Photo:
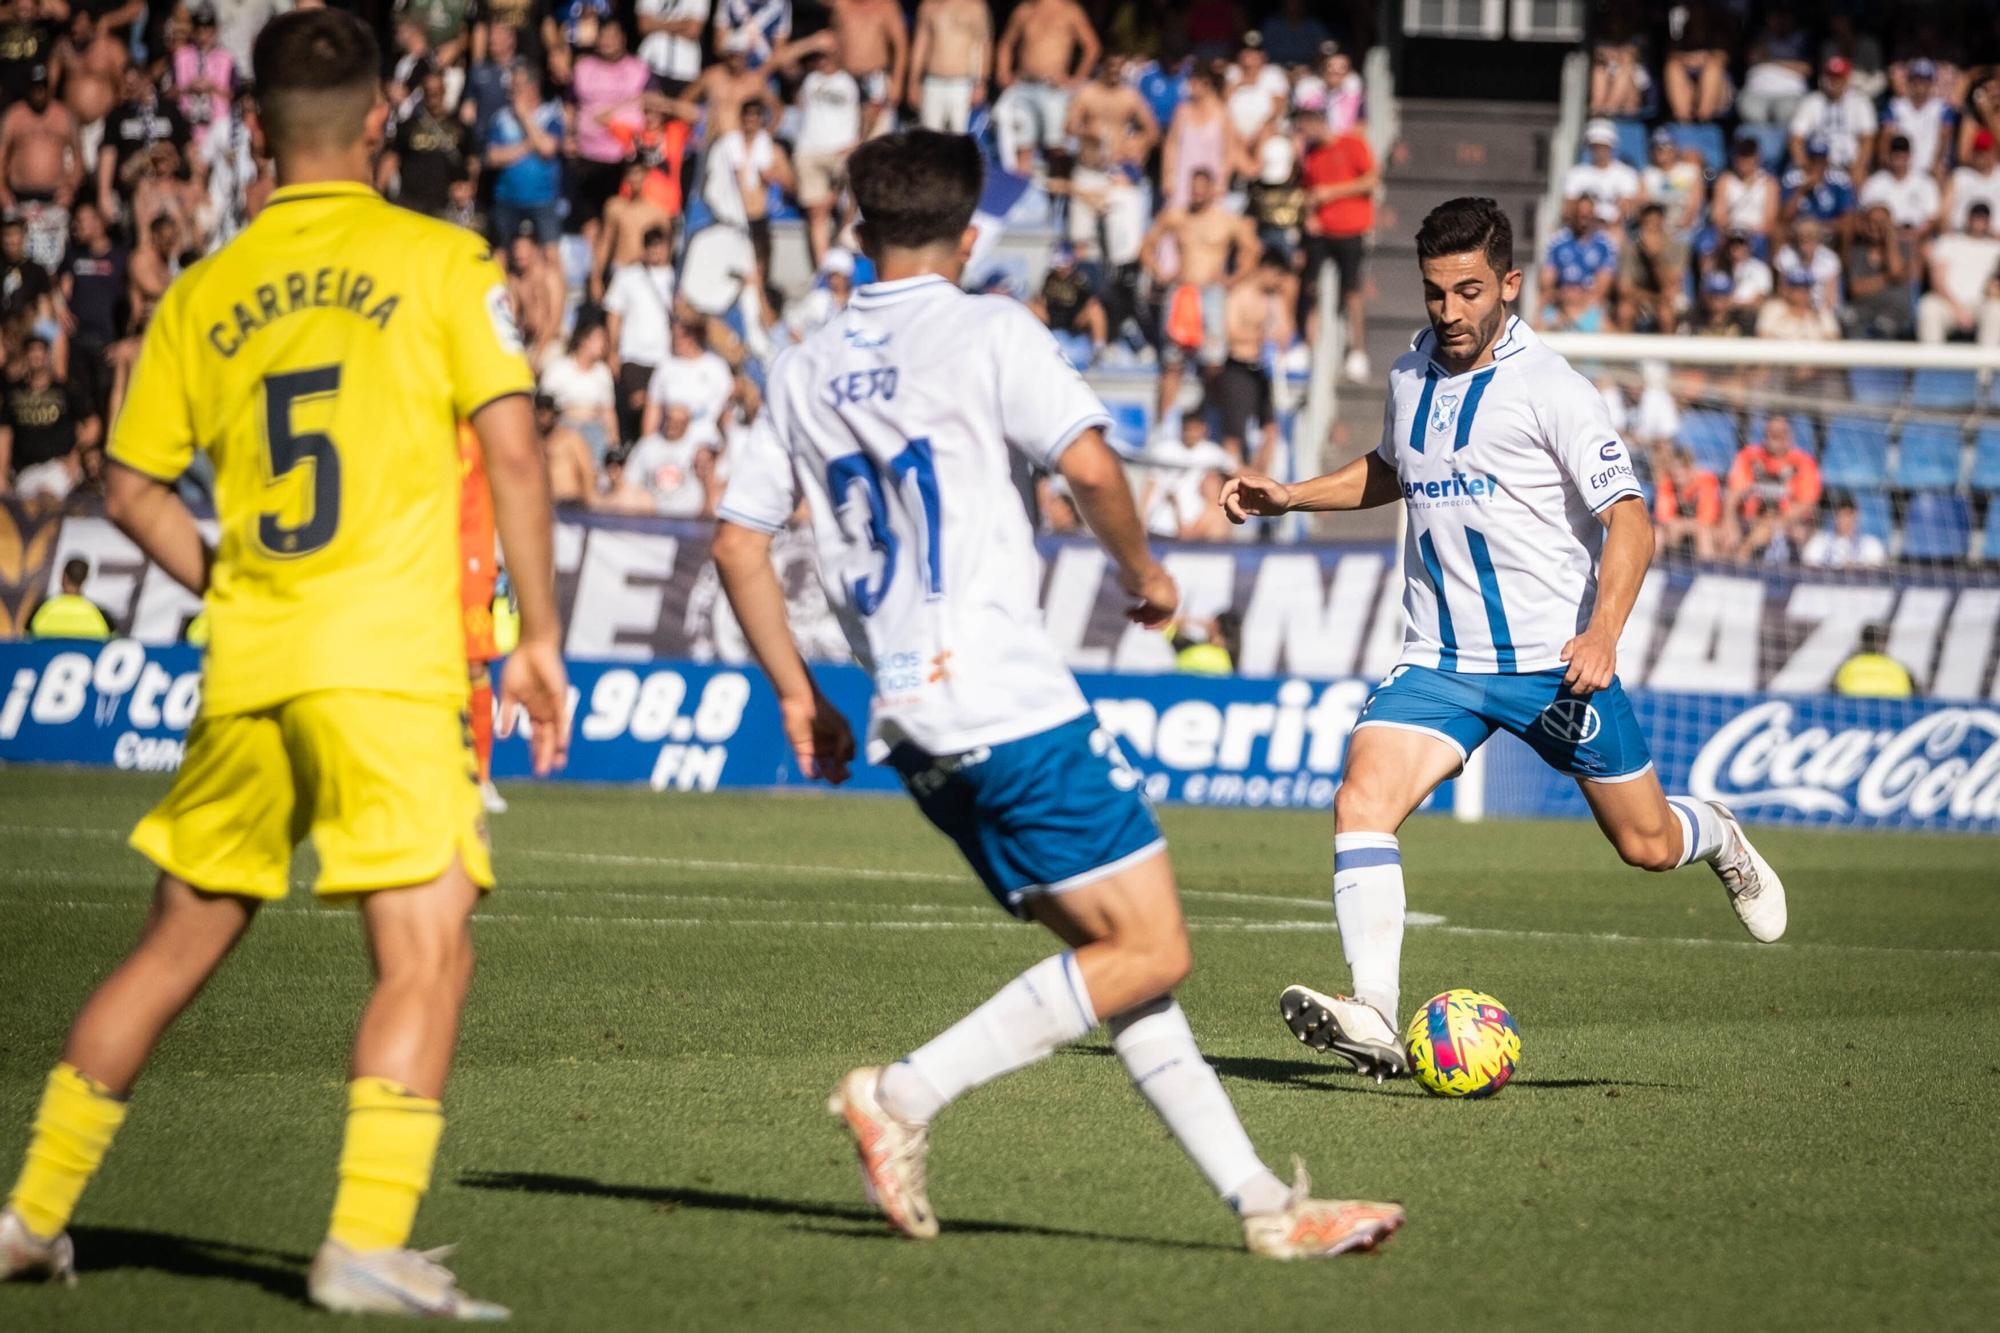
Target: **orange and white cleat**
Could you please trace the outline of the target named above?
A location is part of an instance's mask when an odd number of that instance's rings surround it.
[[[1294,1158],[1295,1180],[1288,1206],[1276,1212],[1253,1214],[1243,1218],[1245,1244],[1253,1253],[1276,1259],[1325,1258],[1353,1251],[1371,1251],[1389,1238],[1405,1221],[1405,1211],[1399,1204],[1352,1200],[1323,1200],[1310,1197],[1310,1181],[1302,1161]]]
[[[849,1071],[826,1101],[829,1113],[840,1116],[853,1137],[866,1197],[881,1211],[893,1228],[915,1239],[931,1239],[938,1235],[939,1224],[927,1198],[925,1173],[928,1148],[928,1126],[903,1121],[887,1111],[877,1098],[882,1068],[866,1067]]]

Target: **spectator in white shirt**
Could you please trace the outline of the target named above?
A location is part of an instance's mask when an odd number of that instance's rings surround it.
[[[1677,236],[1687,238],[1702,227],[1706,198],[1705,172],[1697,154],[1683,150],[1671,132],[1663,127],[1654,131],[1650,141],[1650,162],[1640,175],[1644,202],[1657,203],[1663,207],[1669,229]]]
[[[742,103],[740,127],[724,134],[709,148],[704,165],[703,196],[718,222],[749,234],[760,273],[769,275],[771,238],[769,213],[771,186],[789,189],[796,187],[789,158],[768,130],[770,107],[760,98],[749,98]]]
[[[822,326],[845,308],[853,287],[854,258],[851,252],[841,247],[832,247],[824,255],[819,266],[819,280],[812,289],[788,303],[785,309],[785,323],[795,338],[800,339]]]
[[[715,441],[702,442],[693,435],[688,408],[676,402],[662,410],[659,432],[645,435],[625,455],[616,471],[616,480],[599,507],[616,512],[660,515],[664,517],[689,519],[713,516],[715,501]]]
[[[1754,138],[1742,137],[1735,142],[1729,167],[1715,182],[1711,207],[1713,224],[1721,231],[1743,230],[1760,239],[1769,238],[1776,224],[1781,193],[1777,179],[1762,167],[1759,144]]]
[[[1829,165],[1857,178],[1865,176],[1872,161],[1878,121],[1872,100],[1852,85],[1852,65],[1845,56],[1833,56],[1824,63],[1820,90],[1806,94],[1793,114],[1789,125],[1791,161],[1803,169],[1806,159],[1805,144],[1816,136],[1827,140]]]
[[[1805,543],[1801,555],[1801,563],[1807,567],[1834,570],[1874,569],[1886,566],[1888,559],[1887,549],[1879,537],[1860,531],[1858,507],[1850,497],[1843,496],[1834,501],[1832,528],[1819,530]]]
[[[1228,113],[1239,137],[1246,144],[1254,141],[1279,112],[1287,105],[1291,94],[1291,84],[1283,71],[1269,62],[1263,49],[1261,35],[1254,30],[1245,34],[1226,97]]]
[[[1905,66],[1906,95],[1891,97],[1880,134],[1885,139],[1898,134],[1909,141],[1912,172],[1942,177],[1948,162],[1951,130],[1955,123],[1955,113],[1935,91],[1938,70],[1931,60],[1918,57]]]
[[[1784,273],[1779,295],[1766,300],[1759,311],[1755,325],[1756,337],[1790,341],[1833,341],[1841,338],[1841,326],[1832,310],[1815,308],[1811,275],[1803,269],[1790,269]]]
[[[1728,273],[1731,283],[1731,304],[1746,318],[1758,311],[1776,287],[1772,268],[1754,253],[1751,234],[1747,230],[1737,229],[1728,233],[1721,268]]]
[[[678,98],[699,76],[702,68],[701,36],[710,14],[710,0],[636,0],[636,24],[640,39],[638,54],[652,71],[654,90]]]
[[[1985,203],[1990,210],[2000,209],[2000,163],[1996,163],[1996,141],[1992,132],[1982,127],[1974,131],[1970,139],[1967,161],[1953,170],[1949,179],[1945,212],[1952,230],[1964,230],[1969,209],[1976,203]]]
[[[670,355],[670,313],[673,305],[675,274],[670,262],[670,236],[664,227],[652,227],[643,234],[641,260],[615,269],[603,300],[608,334],[617,354],[617,411],[622,438],[633,439],[639,435],[646,395],[655,371]]]
[[[571,336],[567,352],[554,358],[540,373],[539,388],[555,400],[562,422],[578,432],[590,446],[594,458],[599,460],[620,441],[615,411],[616,385],[607,360],[609,340],[602,320],[579,320]]]
[[[816,46],[807,52],[807,71],[797,92],[798,125],[793,148],[798,203],[806,215],[810,256],[816,266],[827,250],[836,229],[833,224],[834,209],[844,187],[847,154],[860,142],[864,105],[860,83],[835,63],[831,49]]]
[[[1993,235],[1991,207],[1982,202],[1969,208],[1965,232],[1944,234],[1931,243],[1928,268],[1931,290],[1919,299],[1917,310],[1918,336],[1923,343],[1942,343],[1952,336],[1972,333],[1981,347],[2000,347],[2000,281],[1996,281],[1996,271],[2000,269],[2000,238]]]
[[[1810,38],[1800,29],[1794,14],[1786,8],[1773,8],[1766,14],[1765,23],[1750,47],[1749,63],[1736,106],[1744,123],[1782,125],[1788,123],[1807,91],[1812,72]]]
[[[1592,120],[1585,128],[1586,160],[1571,166],[1565,175],[1564,196],[1566,200],[1590,198],[1599,218],[1608,225],[1622,226],[1627,220],[1641,191],[1638,173],[1630,165],[1616,159],[1617,132],[1610,121]]]
[[[1824,241],[1824,226],[1816,218],[1802,217],[1793,222],[1792,242],[1778,252],[1775,265],[1779,270],[1796,269],[1806,272],[1812,279],[1813,304],[1818,310],[1837,311],[1840,304],[1842,266],[1839,258]]]
[[[671,326],[670,354],[656,371],[650,384],[642,424],[643,435],[660,433],[667,408],[677,405],[687,408],[690,421],[689,430],[697,443],[709,444],[721,439],[721,419],[734,393],[734,378],[727,361],[707,348],[707,322],[689,309],[677,310]]]
[[[1864,184],[1859,201],[1863,208],[1878,204],[1885,206],[1898,229],[1918,239],[1936,230],[1941,207],[1941,194],[1935,177],[1914,170],[1911,144],[1905,136],[1897,134],[1886,139],[1886,167],[1873,173]]]
[[[1185,541],[1228,541],[1231,530],[1218,505],[1221,486],[1237,469],[1236,457],[1208,438],[1203,413],[1189,410],[1182,415],[1178,441],[1159,440],[1144,459],[1155,466],[1139,503],[1151,534],[1162,538]]]

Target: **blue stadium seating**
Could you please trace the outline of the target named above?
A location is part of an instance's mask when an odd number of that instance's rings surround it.
[[[1902,557],[1911,560],[1940,561],[1963,561],[1969,554],[1971,527],[1970,507],[1964,497],[1953,493],[1923,492],[1913,497],[1906,515]]]
[[[1934,422],[1917,422],[1903,426],[1899,439],[1900,446],[1892,475],[1893,486],[1909,490],[1950,490],[1958,483],[1963,438],[1957,426]]]
[[[1132,452],[1143,451],[1149,444],[1150,411],[1145,403],[1131,400],[1107,400],[1106,405],[1113,419],[1110,434],[1114,443]]]
[[[1728,166],[1725,140],[1720,126],[1712,123],[1677,123],[1666,126],[1677,142],[1683,149],[1692,148],[1701,153],[1707,170],[1712,175],[1722,171]]]
[[[1642,172],[1648,162],[1649,134],[1643,121],[1631,119],[1622,119],[1613,122],[1618,132],[1617,157]]]
[[[1990,424],[1980,427],[1975,438],[1969,484],[1975,490],[2000,493],[2000,425]],[[1993,553],[2000,557],[2000,549]],[[2000,510],[2000,505],[1994,505],[1995,510]]]
[[[1853,367],[1848,372],[1850,397],[1857,403],[1879,406],[1894,406],[1901,402],[1905,385],[1904,371],[1889,367]]]
[[[1976,373],[1972,371],[1941,369],[1920,369],[1915,372],[1912,384],[1912,403],[1915,407],[1942,410],[1969,410],[1975,405],[1978,390]]]
[[[1888,485],[1888,427],[1882,420],[1868,418],[1836,418],[1828,424],[1821,461],[1822,481],[1827,488],[1857,492],[1880,489]]]
[[[1737,133],[1739,137],[1750,137],[1758,142],[1761,165],[1781,178],[1787,168],[1788,128],[1784,125],[1760,125],[1746,124],[1739,126]]]
[[[1723,476],[1728,472],[1739,446],[1733,418],[1728,413],[1707,409],[1693,409],[1683,415],[1677,442],[1690,451],[1697,465]]]
[[[1984,529],[1984,558],[1989,563],[2000,561],[2000,503],[1989,504]]]
[[[1792,428],[1794,443],[1800,448],[1816,456],[1820,450],[1819,430],[1813,418],[1803,414],[1791,414],[1787,418]],[[1748,439],[1763,440],[1768,419],[1765,415],[1760,414],[1751,418]]]

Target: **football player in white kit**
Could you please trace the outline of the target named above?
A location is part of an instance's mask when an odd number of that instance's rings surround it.
[[[827,597],[875,691],[867,734],[868,759],[894,767],[928,819],[953,840],[1000,904],[1045,926],[1070,947],[1028,969],[960,1022],[895,1064],[850,1071],[827,1103],[853,1136],[867,1194],[897,1230],[920,1239],[939,1231],[924,1185],[930,1122],[946,1104],[975,1087],[1045,1057],[1104,1023],[1128,1074],[1211,1184],[1239,1213],[1249,1249],[1277,1259],[1328,1255],[1375,1246],[1403,1221],[1397,1205],[1311,1199],[1303,1173],[1289,1188],[1261,1162],[1171,994],[1191,966],[1188,940],[1160,827],[1114,741],[1102,731],[1040,622],[1032,528],[1010,479],[1010,449],[1059,473],[1115,563],[1135,621],[1156,626],[1174,614],[1179,591],[1151,554],[1119,461],[1102,436],[1110,418],[1044,328],[1018,302],[959,290],[983,173],[976,145],[967,137],[916,129],[867,141],[848,160],[862,243],[879,271],[836,318],[779,356],[769,372],[767,401],[721,503],[713,556],[748,642],[773,684],[802,771],[838,784],[856,752],[848,724],[819,691],[791,635],[768,547],[804,498]]]
[[[1594,387],[1508,310],[1520,291],[1508,218],[1490,199],[1458,198],[1434,209],[1416,236],[1430,325],[1392,367],[1383,438],[1375,451],[1328,475],[1292,485],[1245,474],[1225,484],[1221,502],[1230,519],[1405,504],[1406,638],[1399,665],[1372,694],[1351,737],[1336,812],[1334,905],[1353,994],[1331,995],[1293,985],[1280,996],[1280,1013],[1296,1036],[1315,1050],[1332,1050],[1377,1079],[1409,1070],[1397,1019],[1405,895],[1397,830],[1423,800],[1499,728],[1518,736],[1557,770],[1576,778],[1601,828],[1628,865],[1664,872],[1699,860],[1712,867],[1753,938],[1775,942],[1787,927],[1784,887],[1725,806],[1664,792],[1615,667],[1616,646],[1654,550],[1650,518],[1626,449]]]

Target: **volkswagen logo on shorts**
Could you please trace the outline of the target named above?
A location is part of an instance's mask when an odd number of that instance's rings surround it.
[[[1584,744],[1595,738],[1601,729],[1601,718],[1594,706],[1581,699],[1563,698],[1552,703],[1543,710],[1537,724],[1546,732],[1560,741],[1571,744]]]

